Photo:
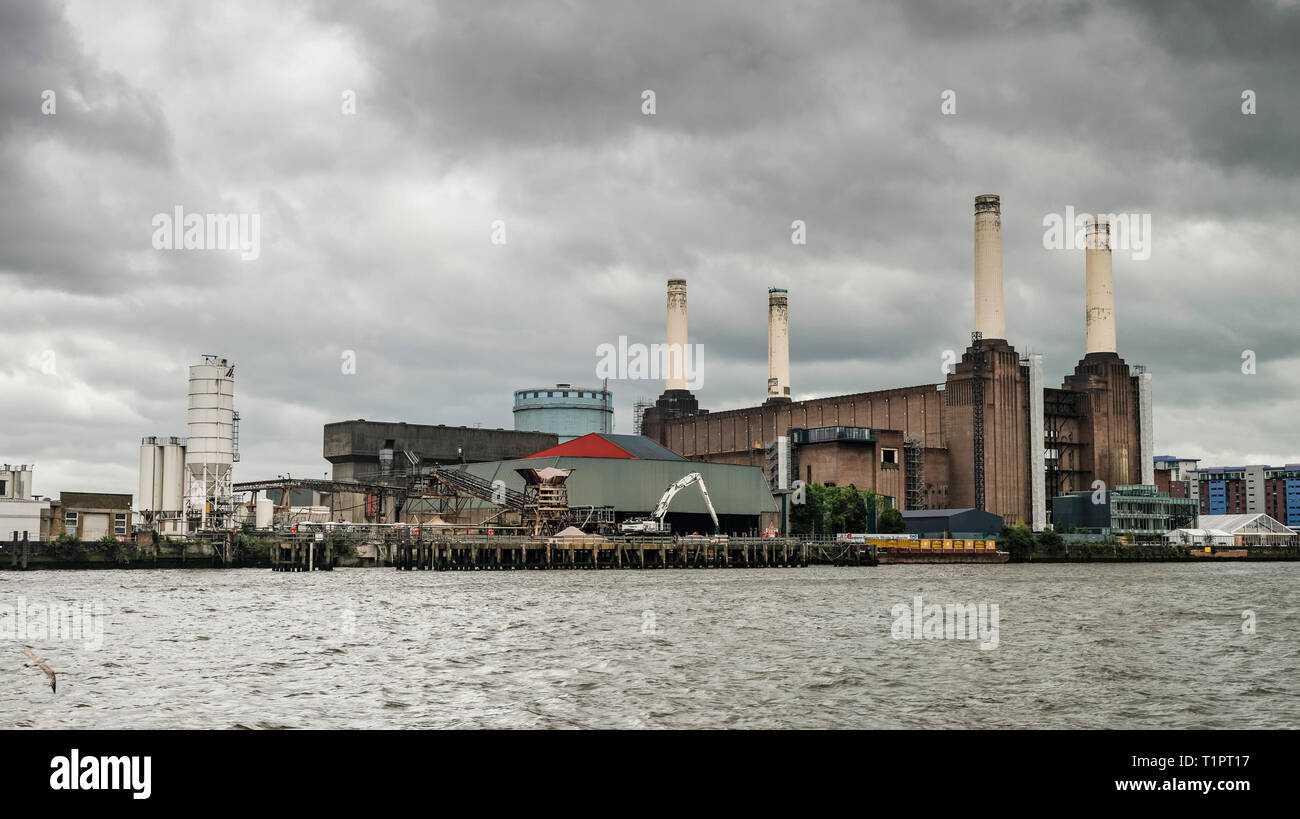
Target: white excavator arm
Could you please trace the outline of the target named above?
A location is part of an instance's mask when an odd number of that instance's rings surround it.
[[[706,506],[715,526],[715,534],[720,527],[716,512],[712,504],[705,484],[700,473],[689,473],[671,484],[660,499],[651,517],[662,526],[663,521],[667,513],[672,500],[680,492],[693,484],[698,483]]]

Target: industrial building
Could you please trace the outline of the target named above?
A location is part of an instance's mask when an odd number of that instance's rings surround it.
[[[777,505],[761,468],[691,462],[642,436],[594,432],[559,444],[556,435],[454,427],[420,427],[356,421],[326,426],[326,453],[337,469],[335,480],[283,478],[237,485],[241,492],[321,490],[320,501],[329,503],[327,520],[343,523],[405,525],[428,531],[473,529],[480,533],[554,533],[570,526],[613,534],[623,521],[652,514],[673,483],[697,473],[705,486],[675,494],[663,520],[676,532],[712,533],[715,527],[703,494],[706,487],[722,532],[755,534],[777,523]],[[245,512],[255,514],[259,529],[271,524],[271,499],[259,497]],[[485,453],[508,451],[538,439],[546,446],[491,460],[482,457]],[[455,454],[447,463],[420,453]],[[284,510],[276,509],[276,523],[284,522]],[[421,452],[399,448],[419,445]]]
[[[1009,522],[1024,521],[1041,531],[1046,525],[1050,498],[1091,488],[1096,480],[1109,487],[1154,483],[1149,373],[1125,363],[1117,351],[1109,223],[1098,218],[1087,223],[1085,255],[1085,353],[1058,389],[1045,386],[1042,355],[1022,355],[1008,342],[1003,303],[1001,212],[998,195],[982,195],[975,198],[974,253],[975,320],[971,343],[942,384],[925,384],[792,402],[788,352],[789,293],[779,287],[768,290],[769,368],[765,402],[748,408],[718,412],[703,410],[683,379],[667,379],[664,392],[643,417],[643,433],[690,460],[764,467],[780,438],[789,440],[788,467],[802,481],[848,483],[896,498],[903,511],[940,507],[983,509]],[[668,281],[667,344],[688,344],[686,280]],[[853,430],[826,440],[803,439],[795,430],[827,429]]]
[[[1181,528],[1198,528],[1198,515],[1196,501],[1190,498],[1175,498],[1158,490],[1154,485],[1117,486],[1113,490],[1079,491],[1058,496],[1053,499],[1053,518],[1056,531],[1073,531],[1107,535],[1115,534],[1154,535]]]
[[[515,431],[541,431],[558,435],[560,443],[591,433],[612,433],[614,429],[614,415],[613,394],[606,387],[594,388],[561,383],[554,386],[515,391],[513,411]]]
[[[901,512],[906,528],[906,533],[923,538],[958,539],[982,539],[999,536],[1003,527],[1003,520],[998,516],[976,509],[927,509],[905,511]]]
[[[524,492],[527,477],[521,471],[561,470],[568,473],[564,483],[567,493],[567,504],[574,514],[573,524],[582,528],[599,519],[615,524],[651,513],[669,485],[694,472],[700,473],[719,520],[722,533],[758,533],[777,522],[777,506],[762,470],[754,467],[691,462],[642,436],[594,433],[517,459],[467,465],[464,470],[493,485],[500,480],[506,490]],[[713,533],[713,525],[701,493],[691,488],[674,497],[666,518],[674,533]],[[481,502],[475,505],[485,512],[491,508]]]
[[[373,422],[359,419],[324,425],[324,458],[332,463],[332,483],[383,483],[418,472],[422,467],[499,461],[522,457],[556,445],[560,437],[554,432],[518,431],[459,426],[409,424],[402,422]],[[397,507],[384,505],[384,493],[377,491],[337,491],[337,487],[323,486],[334,491],[319,500],[332,506],[334,519],[358,522],[388,523],[397,522]]]
[[[204,354],[202,363],[188,367],[187,438],[148,436],[141,441],[137,508],[142,526],[166,534],[182,535],[201,530],[227,529],[235,524],[236,514],[233,486],[233,464],[238,461],[238,414],[234,409],[234,364],[222,357]]]
[[[51,501],[48,524],[44,528],[44,540],[53,540],[65,534],[71,535],[82,541],[96,541],[108,536],[125,541],[132,533],[133,517],[131,494],[76,492],[61,492],[58,501]]]
[[[402,471],[411,463],[455,464],[516,458],[556,445],[559,441],[556,433],[457,426],[408,424],[404,422],[373,422],[360,419],[325,424],[323,455],[333,466],[333,480],[348,481],[384,476]]]
[[[36,499],[32,494],[34,466],[4,464],[0,469],[0,539],[21,538],[25,536],[34,541],[41,539],[42,516],[49,513],[50,504],[48,500]]]

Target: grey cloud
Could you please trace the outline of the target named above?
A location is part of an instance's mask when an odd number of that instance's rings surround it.
[[[176,3],[160,19],[128,10],[102,30],[82,30],[55,4],[4,10],[0,121],[0,390],[8,424],[0,442],[6,460],[37,460],[40,487],[130,490],[139,436],[184,433],[184,365],[209,352],[238,361],[237,400],[244,418],[242,478],[323,472],[319,423],[351,417],[511,427],[511,391],[528,385],[594,380],[595,346],[625,336],[650,343],[662,337],[665,278],[689,279],[692,340],[705,344],[708,372],[700,403],[717,410],[759,401],[765,384],[767,286],[790,288],[793,391],[823,395],[940,381],[940,354],[969,340],[973,196],[1002,194],[1008,330],[1017,349],[1045,353],[1049,380],[1058,381],[1083,354],[1083,254],[1042,248],[1043,215],[1065,209],[1151,212],[1157,234],[1150,261],[1116,260],[1120,353],[1156,373],[1157,448],[1179,454],[1300,461],[1299,443],[1275,420],[1300,410],[1293,368],[1300,350],[1292,256],[1297,227],[1295,58],[1283,47],[1297,12],[1254,3],[1233,17],[1201,5],[1184,14],[1150,4],[806,4],[394,5],[386,14],[341,3],[315,3],[288,41],[268,40]],[[191,210],[255,210],[263,216],[263,258],[249,264],[219,253],[157,253],[148,248],[148,218],[178,203]],[[33,75],[67,68],[66,82],[110,103],[69,110],[57,136],[44,135]],[[148,54],[172,84],[165,95],[139,67],[89,59],[105,38],[162,28],[171,33]],[[269,75],[233,100],[210,96],[237,70],[277,51],[312,53],[330,54],[318,64],[287,65],[303,88]],[[28,362],[44,348],[57,349],[69,380],[37,379]],[[634,397],[658,395],[660,383],[612,382],[622,425]],[[337,85],[358,90],[358,115],[340,116]],[[1241,116],[1238,85],[1260,92],[1260,114]],[[1240,350],[1259,351],[1259,375],[1240,375]],[[958,91],[958,116],[940,116],[940,92]],[[807,221],[809,245],[790,244],[791,220]],[[509,244],[489,244],[489,223],[506,220]],[[98,399],[113,412],[94,423],[78,414]],[[656,116],[640,115],[642,89],[658,92]],[[339,372],[342,350],[358,352],[357,375]]]

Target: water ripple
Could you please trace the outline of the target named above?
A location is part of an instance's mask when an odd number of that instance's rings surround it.
[[[407,573],[379,569],[291,575],[260,571],[0,572],[0,604],[102,603],[106,618],[102,648],[88,649],[79,641],[7,640],[12,662],[0,662],[6,696],[0,703],[0,728],[637,728],[1185,728],[1300,727],[1299,564],[1201,564],[824,567],[797,570]],[[971,641],[891,639],[892,607],[920,595],[928,602],[997,603],[1001,612],[999,646],[983,652]],[[20,649],[31,645],[60,672],[57,695],[21,663]],[[1258,634],[1243,635],[1241,613],[1256,611]]]

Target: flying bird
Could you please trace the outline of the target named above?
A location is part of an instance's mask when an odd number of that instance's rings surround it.
[[[22,651],[32,661],[24,664],[24,668],[36,667],[41,669],[49,678],[52,692],[56,692],[56,674],[49,666],[45,658],[40,658],[33,652],[29,650]]]

